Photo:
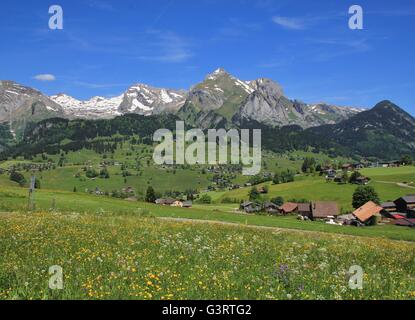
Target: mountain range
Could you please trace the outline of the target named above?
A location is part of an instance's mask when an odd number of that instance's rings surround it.
[[[157,88],[143,84],[134,84],[119,96],[109,98],[101,97],[94,97],[85,101],[81,101],[63,93],[55,95],[49,97],[34,89],[26,87],[11,81],[0,81],[0,123],[9,123],[11,130],[13,134],[19,132],[27,122],[35,122],[53,117],[61,117],[69,119],[111,119],[121,115],[132,113],[146,116],[167,113],[176,113],[190,124],[204,128],[225,124],[227,126],[237,125],[245,119],[251,119],[272,126],[280,126],[296,124],[304,128],[336,123],[349,118],[362,111],[361,109],[341,107],[324,104],[307,104],[286,98],[281,87],[273,81],[268,79],[260,79],[252,81],[243,81],[231,75],[221,68],[209,75],[200,83],[194,86],[188,91]]]
[[[390,101],[382,101],[370,110],[324,104],[310,104],[287,98],[281,86],[272,80],[263,78],[251,81],[243,81],[231,75],[223,69],[219,68],[187,91],[157,88],[143,84],[135,84],[119,96],[110,98],[96,97],[86,101],[81,101],[65,94],[60,94],[49,97],[34,89],[26,87],[11,81],[0,81],[0,150],[8,145],[22,141],[42,141],[43,146],[48,135],[61,129],[78,128],[64,137],[70,140],[82,140],[81,136],[74,132],[81,130],[85,120],[95,129],[88,130],[88,138],[105,134],[103,127],[114,128],[108,135],[118,132],[124,124],[129,128],[129,133],[135,133],[133,126],[145,123],[146,128],[153,128],[148,122],[153,121],[162,125],[164,120],[170,124],[179,119],[184,120],[188,126],[202,128],[263,128],[263,143],[267,148],[280,151],[311,147],[334,154],[389,159],[405,154],[415,154],[415,119]],[[53,118],[65,119],[70,122],[48,121]],[[96,125],[92,121],[107,121]]]

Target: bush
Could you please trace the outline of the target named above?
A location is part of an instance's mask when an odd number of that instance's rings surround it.
[[[24,176],[20,172],[14,171],[12,171],[10,175],[10,180],[15,182],[19,184],[20,186],[24,186],[26,184],[26,180]]]
[[[95,169],[91,168],[89,169],[87,169],[86,173],[86,177],[90,178],[90,179],[98,177],[99,174],[98,173]]]
[[[280,197],[278,197],[271,199],[271,202],[278,206],[282,206],[284,204],[284,200],[283,198],[279,196]]]
[[[157,200],[156,194],[153,188],[154,187],[149,186],[147,189],[146,196],[145,198],[146,202],[153,203]]]
[[[209,195],[205,194],[203,195],[202,195],[198,201],[199,203],[204,204],[210,204],[212,203],[212,199]]]
[[[252,188],[249,193],[249,200],[254,202],[260,199],[260,194],[257,188],[256,187],[252,187]]]
[[[101,168],[100,174],[100,178],[105,179],[109,179],[110,177],[109,173],[107,169],[108,168],[103,168],[102,170]]]
[[[359,186],[356,190],[353,195],[353,207],[356,209],[362,206],[367,203],[367,202],[372,201],[378,204],[380,204],[380,199],[378,194],[373,187],[369,186]]]

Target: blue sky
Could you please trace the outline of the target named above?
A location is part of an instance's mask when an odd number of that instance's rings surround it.
[[[64,92],[82,100],[96,95],[111,96],[119,94],[132,84],[140,82],[160,87],[188,89],[218,67],[223,67],[236,76],[245,80],[267,77],[279,82],[284,88],[287,96],[309,102],[325,102],[342,105],[369,107],[384,99],[389,99],[415,115],[415,36],[415,2],[411,0],[390,1],[380,0],[353,1],[333,0],[302,1],[298,0],[104,0],[57,0],[53,2],[41,0],[2,0],[0,15],[0,79],[13,80],[36,88],[49,95]],[[348,25],[348,8],[354,4],[362,5],[364,12],[364,30],[349,30]],[[52,31],[48,27],[49,16],[48,9],[51,4],[60,4],[64,11],[64,29]],[[54,75],[52,79],[35,77],[44,74]]]

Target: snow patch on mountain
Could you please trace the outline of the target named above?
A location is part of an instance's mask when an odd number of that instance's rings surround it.
[[[66,115],[72,118],[110,118],[121,115],[118,109],[123,99],[123,95],[107,99],[107,98],[97,96],[85,101],[79,100],[65,94],[58,94],[50,97],[54,102],[62,106]]]

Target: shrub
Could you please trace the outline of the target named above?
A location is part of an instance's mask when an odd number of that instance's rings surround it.
[[[20,186],[24,186],[26,182],[26,180],[22,173],[16,171],[12,171],[10,175],[10,180],[15,182],[19,184]]]
[[[366,203],[370,201],[372,201],[378,204],[380,204],[380,199],[378,194],[373,187],[369,186],[359,186],[356,190],[353,195],[353,207],[356,209],[362,206]]]

